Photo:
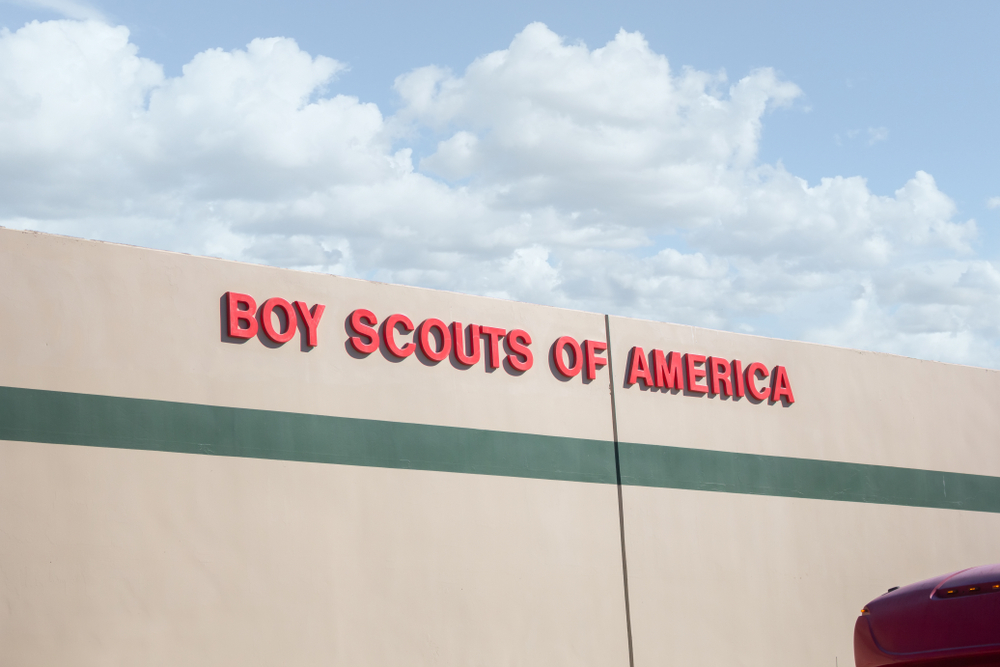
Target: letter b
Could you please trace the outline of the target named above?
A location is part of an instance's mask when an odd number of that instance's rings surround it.
[[[227,333],[231,338],[248,339],[255,337],[259,328],[255,317],[257,306],[255,301],[250,295],[232,292],[227,292],[226,296],[227,300],[228,324]],[[246,327],[240,327],[241,323],[245,323]],[[240,309],[241,305],[246,307]]]

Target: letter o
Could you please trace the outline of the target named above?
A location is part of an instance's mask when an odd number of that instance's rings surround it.
[[[276,343],[282,344],[292,339],[296,332],[297,322],[295,313],[290,303],[282,298],[275,297],[267,300],[262,307],[261,316],[261,325],[267,337],[271,340]],[[284,332],[280,332],[273,327],[273,311],[277,308],[283,310],[287,324],[286,328]]]
[[[583,357],[580,345],[575,339],[569,336],[563,336],[556,341],[553,350],[553,360],[556,367],[560,374],[567,378],[575,377],[581,371],[583,363]],[[573,361],[571,365],[567,366],[564,360],[564,351],[568,346],[572,354]]]
[[[449,329],[441,320],[434,318],[428,318],[421,323],[418,333],[418,342],[420,349],[426,357],[435,362],[440,362],[449,356],[452,342]],[[437,350],[434,349],[434,345],[431,340],[431,329],[437,329],[439,333],[441,341],[441,347]]]

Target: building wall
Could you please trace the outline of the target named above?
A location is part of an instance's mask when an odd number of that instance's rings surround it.
[[[701,665],[852,665],[853,625],[861,605],[890,588],[977,564],[997,561],[1000,544],[1000,445],[1000,378],[996,372],[872,353],[611,317],[614,360],[627,360],[632,345],[723,357],[787,366],[794,392],[794,405],[645,389],[639,384],[627,387],[616,367],[616,408],[624,480],[640,480],[623,486],[632,626],[636,665],[672,664]],[[650,467],[658,461],[650,445],[672,452],[666,461],[682,471]]]
[[[888,587],[995,559],[1000,540],[1000,449],[996,444],[1000,374],[986,370],[334,277],[0,229],[0,572],[0,664],[297,665],[629,665],[631,644],[635,665],[756,665],[851,664],[851,632],[858,608]],[[396,360],[384,350],[361,356],[348,345],[350,312],[370,308],[381,320],[391,313],[528,331],[535,360],[527,373],[416,356]],[[649,389],[625,382],[634,345],[786,366],[796,398],[791,405]],[[316,347],[226,337],[224,294],[228,291],[326,304]],[[551,344],[564,335],[612,344],[595,381],[560,378],[551,363]]]

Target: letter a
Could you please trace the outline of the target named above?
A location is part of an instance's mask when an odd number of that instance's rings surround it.
[[[641,379],[645,386],[649,387],[653,385],[652,377],[643,348],[636,346],[631,349],[631,359],[627,383],[630,385],[635,384]]]
[[[774,368],[773,375],[773,382],[771,396],[772,402],[777,402],[784,397],[789,405],[795,402],[795,401],[785,367],[779,365]]]

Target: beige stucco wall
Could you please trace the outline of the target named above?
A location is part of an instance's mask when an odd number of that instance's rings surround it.
[[[853,665],[853,625],[862,605],[893,587],[979,564],[996,562],[1000,545],[1000,514],[816,500],[626,486],[623,490],[635,665],[642,666],[674,664],[706,667],[724,665]]]
[[[991,513],[625,486],[623,490],[635,664],[641,667],[664,664],[703,665],[853,665],[853,624],[861,606],[887,589],[976,564],[995,562],[1000,551],[1000,515]],[[621,318],[611,318],[619,440],[625,442],[990,475],[1000,475],[1000,372],[880,354]],[[793,406],[625,386],[631,346],[732,359],[787,367],[795,399]]]
[[[246,666],[301,665],[623,665],[627,664],[616,506],[604,493],[613,487],[509,478],[24,443],[0,442],[0,664],[15,666],[80,665]]]
[[[0,386],[611,441],[611,384],[621,442],[1000,476],[1000,449],[996,445],[1000,372],[621,318],[610,318],[614,374],[604,367],[595,382],[558,380],[548,366],[549,345],[559,336],[604,340],[603,315],[292,271],[0,229]],[[0,440],[0,664],[383,665],[627,665],[628,655],[618,497],[616,485]],[[635,665],[850,665],[852,627],[858,608],[885,588],[997,558],[1000,514],[625,485],[622,494]],[[361,359],[347,353],[345,320],[359,306],[383,318],[392,313],[529,331],[535,366],[525,374],[424,363],[414,356],[397,363],[377,352]],[[791,407],[653,391],[622,385],[632,345],[785,365],[797,400]],[[239,345],[222,340],[220,298],[229,290],[327,305],[316,349],[304,351],[298,339],[275,349],[253,339]]]
[[[0,444],[0,612],[0,664],[372,665],[565,664],[624,665],[628,663],[616,488],[609,485],[6,442]],[[558,382],[548,371],[542,341],[564,334],[604,338],[604,320],[598,315],[414,289],[0,229],[0,282],[5,316],[0,321],[0,385],[384,420],[611,440],[608,385]],[[425,367],[415,356],[394,364],[377,352],[361,360],[347,355],[344,322],[360,306],[381,317],[400,311],[418,323],[426,317],[529,330],[535,340],[536,369],[519,377],[480,365],[461,371],[447,362]],[[303,352],[297,338],[279,349],[268,348],[255,339],[239,344],[221,342],[220,298],[228,290],[250,293],[260,303],[273,296],[326,304],[318,348]]]

